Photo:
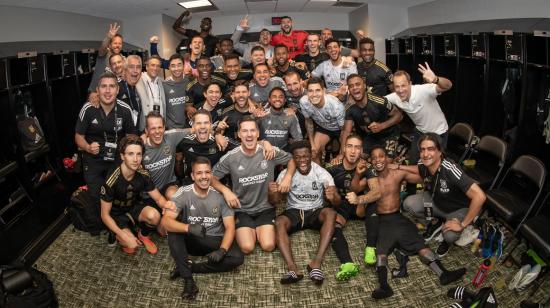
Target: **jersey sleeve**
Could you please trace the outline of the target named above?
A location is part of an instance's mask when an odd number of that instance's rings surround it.
[[[337,122],[339,127],[341,128],[344,126],[345,120],[345,112],[343,104],[337,102],[336,108],[337,116]]]
[[[313,77],[317,77],[318,78],[323,76],[324,64],[324,62],[322,62],[311,72],[311,76]]]
[[[367,180],[378,177],[378,175],[375,169],[371,167],[368,167],[367,170],[364,175],[364,179],[365,177]]]
[[[292,158],[290,153],[287,152],[283,150],[279,149],[275,147],[276,149],[276,154],[272,161],[274,161],[276,165],[285,164]]]
[[[113,188],[106,183],[104,183],[101,188],[100,191],[100,199],[106,202],[113,202],[114,198],[114,192]]]
[[[287,172],[287,169],[286,168],[280,172],[276,180],[277,183],[281,183],[283,179]]]
[[[220,193],[216,192],[218,200],[217,202],[220,204],[222,218],[228,217],[230,216],[234,216],[234,210],[228,206],[223,197]]]
[[[466,193],[475,181],[471,178],[462,170],[455,164],[454,163],[450,163],[450,167],[445,171],[449,174],[448,178],[451,184],[457,186],[462,192]]]
[[[230,165],[231,167],[231,161],[230,163],[231,158],[230,153],[226,153],[216,164],[213,169],[213,175],[220,179],[229,174],[231,170]]]
[[[308,99],[306,95],[304,95],[300,100],[299,102],[302,115],[306,118],[310,118],[311,117],[311,113],[309,107],[308,109],[307,103]]]
[[[148,171],[144,170],[140,171],[139,171],[142,176],[144,180],[144,190],[145,192],[149,192],[153,191],[156,187],[152,180]]]
[[[349,106],[348,108],[345,108],[345,118],[344,118],[346,122],[348,120],[353,121],[354,119],[352,114],[354,110],[353,106]]]
[[[86,134],[90,121],[88,119],[88,114],[87,110],[90,108],[94,108],[96,107],[92,107],[89,103],[85,103],[87,104],[84,104],[80,111],[79,115],[76,122],[75,131],[77,134],[84,135]]]
[[[297,115],[294,115],[290,117],[290,131],[289,131],[291,136],[295,141],[302,140],[303,138],[302,132],[300,127],[299,122],[296,116]]]
[[[320,170],[321,170],[319,180],[326,186],[335,186],[335,183],[333,178],[331,174],[327,171],[321,167]]]

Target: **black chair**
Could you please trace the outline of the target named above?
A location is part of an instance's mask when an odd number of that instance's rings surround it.
[[[531,218],[526,219],[524,223],[520,225],[519,232],[520,239],[525,239],[530,247],[547,263],[550,263],[550,193],[548,193],[541,205],[536,212]],[[540,287],[549,272],[548,267],[544,267],[538,278],[538,286],[531,292],[530,296],[533,296]],[[507,258],[511,258],[512,254],[516,247],[518,247],[521,241],[520,240],[508,254]]]
[[[540,160],[533,156],[527,155],[523,155],[518,158],[507,171],[499,185],[495,188],[488,190],[486,193],[487,198],[486,203],[489,209],[496,214],[496,218],[504,223],[504,225],[513,231],[515,237],[521,224],[529,215],[540,197],[546,176],[546,169],[544,165]]]
[[[487,190],[494,188],[504,168],[508,149],[507,143],[499,138],[489,135],[482,137],[478,145],[470,151],[469,159],[473,159],[476,163],[474,167],[470,167],[464,166],[464,171],[479,184],[482,189]]]
[[[465,123],[457,123],[449,130],[448,135],[447,147],[445,153],[447,157],[453,160],[457,163],[461,163],[461,162],[466,156],[470,150],[470,146],[474,137],[474,132],[473,128],[469,125]]]

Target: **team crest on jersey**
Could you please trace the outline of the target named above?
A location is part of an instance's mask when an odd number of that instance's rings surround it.
[[[209,154],[215,154],[216,152],[216,148],[209,148],[208,151]]]
[[[262,160],[260,163],[260,167],[263,169],[266,169],[268,165],[266,160]]]
[[[341,74],[340,72],[340,80],[345,80],[346,78],[346,74],[342,72]]]
[[[105,188],[103,185],[101,188],[101,195],[105,195],[106,193]]]
[[[318,182],[312,182],[312,189],[314,190],[318,190],[319,189],[317,183]]]
[[[445,179],[440,179],[440,192],[444,193],[448,193],[449,191],[449,187],[448,189],[447,183]]]
[[[325,114],[324,116],[327,121],[331,121],[332,118],[330,114]]]
[[[165,148],[164,146],[163,151],[165,155],[169,155],[171,151],[170,148],[170,146],[169,145],[165,145]]]
[[[345,188],[349,188],[351,185],[351,181],[347,179],[344,181],[344,186]]]
[[[288,122],[285,118],[285,120],[283,120],[283,125],[285,128],[288,127]]]
[[[117,130],[121,130],[122,129],[122,125],[123,119],[121,118],[116,118],[116,122]]]
[[[212,214],[214,215],[217,215],[219,211],[218,207],[214,207],[212,210]]]

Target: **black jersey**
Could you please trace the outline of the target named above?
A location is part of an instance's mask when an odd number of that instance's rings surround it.
[[[310,73],[311,72],[321,63],[331,58],[329,56],[326,52],[321,52],[315,56],[311,56],[307,53],[300,54],[295,57],[294,60],[296,62],[302,62],[306,63],[306,66]]]
[[[236,82],[239,80],[243,80],[248,81],[252,80],[253,76],[252,70],[248,69],[241,69],[238,74],[236,79],[234,80],[229,79],[226,73],[222,70],[216,70],[213,75],[224,80],[226,84],[226,90],[228,92],[223,94],[229,94],[229,92],[232,92]]]
[[[349,170],[345,169],[343,162],[333,165],[328,163],[326,166],[327,171],[331,174],[334,180],[335,185],[343,201],[347,202],[346,197],[345,199],[347,193],[352,191],[350,187],[355,172],[355,168]],[[369,164],[365,173],[364,178],[369,179],[373,178],[378,177],[376,170]],[[362,192],[357,195],[362,195]]]
[[[141,200],[141,193],[148,192],[155,190],[155,186],[147,170],[143,169],[138,169],[131,180],[129,181],[124,177],[121,170],[121,166],[119,166],[107,176],[107,179],[101,188],[100,195],[101,200],[112,203],[111,214],[118,214],[127,212]]]
[[[379,96],[383,96],[389,94],[388,90],[393,81],[393,75],[391,71],[385,64],[377,60],[375,60],[369,64],[363,61],[357,64],[357,69],[359,74],[364,80],[367,87],[368,91],[374,94]]]
[[[384,122],[390,118],[389,114],[394,107],[385,97],[380,97],[366,92],[367,103],[365,107],[361,107],[354,103],[346,106],[346,111],[345,120],[349,120],[353,121],[356,132],[364,138],[372,137],[375,138],[384,138],[397,134],[397,128],[395,125],[375,134],[367,127],[373,122],[377,122],[379,123]]]
[[[205,85],[200,84],[196,78],[192,78],[187,85],[186,91],[188,98],[186,101],[192,104],[196,108],[200,106],[205,101],[204,92],[209,84]],[[211,82],[219,84],[221,86],[222,96],[224,96],[227,92],[227,88],[226,81],[222,78],[213,75],[211,78]]]
[[[304,70],[299,68],[295,66],[295,62],[293,61],[294,62],[290,62],[289,66],[286,71],[282,71],[280,67],[278,66],[275,67],[276,71],[275,76],[283,78],[287,73],[291,72],[295,72],[299,74],[302,80],[306,80],[309,79],[310,74],[308,70]]]
[[[182,139],[178,145],[176,151],[179,153],[183,153],[185,158],[185,177],[189,176],[191,172],[191,164],[196,157],[201,156],[207,157],[210,161],[212,166],[216,164],[224,153],[220,151],[216,143],[214,136],[211,135],[207,141],[203,143],[199,142],[197,138],[196,134],[191,134]]]
[[[236,143],[240,142],[238,135],[238,125],[241,120],[246,116],[250,116],[252,114],[248,110],[244,112],[238,111],[233,104],[223,110],[221,117],[222,121],[227,116],[226,123],[229,127],[224,131],[224,135]]]
[[[424,180],[425,189],[431,194],[434,204],[444,212],[449,213],[464,208],[468,208],[471,200],[467,197],[466,193],[474,182],[458,165],[453,162],[446,159],[442,159],[440,166],[435,175],[430,174],[427,167],[420,162],[419,161],[418,167],[420,175]]]
[[[106,115],[102,107],[97,108],[89,103],[85,103],[81,109],[78,117],[75,129],[76,133],[83,136],[88,143],[97,142],[100,146],[100,151],[98,155],[93,155],[85,152],[84,155],[102,160],[113,160],[112,153],[108,156],[108,146],[111,145],[116,149],[116,144],[127,134],[138,134],[132,116],[132,112],[130,106],[118,99],[112,110]]]
[[[233,102],[230,97],[224,97],[226,98],[221,98],[217,104],[213,109],[209,111],[211,116],[211,122],[214,129],[217,125],[218,121],[219,121],[223,120],[222,113],[224,109],[232,105],[234,103]],[[203,102],[197,109],[198,110],[204,109],[204,105],[207,102]],[[190,120],[190,124],[192,127],[192,123]]]

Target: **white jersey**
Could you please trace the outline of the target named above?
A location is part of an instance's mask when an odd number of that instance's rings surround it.
[[[321,108],[315,107],[310,101],[306,94],[300,100],[300,107],[302,113],[305,118],[310,118],[319,126],[330,131],[340,131],[344,125],[345,117],[345,112],[344,105],[335,97],[331,95],[324,95],[324,106]]]
[[[335,67],[330,59],[319,64],[311,74],[315,77],[322,78],[324,79],[327,90],[327,92],[333,92],[338,90],[340,86],[347,83],[346,80],[349,75],[358,73],[356,64],[353,61],[348,67],[344,68],[341,64]]]
[[[431,132],[440,135],[448,131],[448,124],[436,98],[440,93],[436,92],[436,84],[423,84],[421,85],[412,85],[410,97],[408,102],[404,102],[394,93],[385,96],[389,102],[395,105],[405,112],[411,119],[419,131],[423,133]]]
[[[300,172],[296,171],[292,178],[290,190],[288,194],[287,209],[312,210],[323,207],[324,195],[325,186],[335,186],[334,181],[329,172],[314,162],[311,162],[311,171],[306,175],[301,174]],[[285,168],[279,175],[277,181],[279,183],[281,182],[287,170]]]

